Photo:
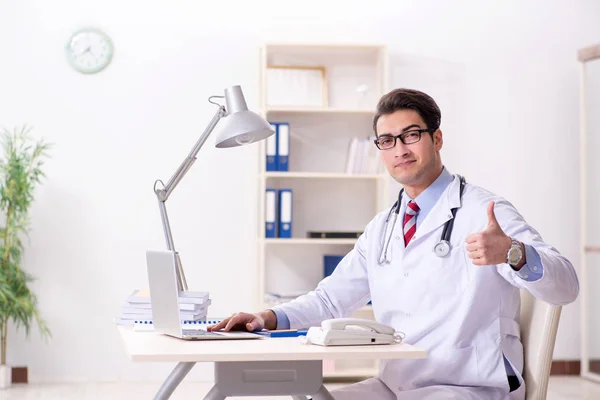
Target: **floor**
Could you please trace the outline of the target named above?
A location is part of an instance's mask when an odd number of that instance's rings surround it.
[[[134,399],[152,399],[159,385],[155,383],[83,383],[81,384],[39,384],[17,385],[5,390],[0,390],[0,400],[69,400]],[[576,377],[557,376],[550,379],[548,396],[548,400],[600,399],[600,384],[593,383]],[[194,382],[184,382],[174,393],[171,399],[175,400],[190,399],[200,399],[210,388],[211,384]],[[330,389],[343,385],[338,383],[325,385]],[[256,399],[256,397],[237,397],[231,399]],[[271,397],[270,399],[291,399],[288,397]]]

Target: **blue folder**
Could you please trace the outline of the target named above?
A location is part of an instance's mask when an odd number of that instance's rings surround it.
[[[278,144],[278,133],[277,135],[278,128],[278,124],[271,122],[271,125],[275,132],[274,134],[267,138],[266,145],[266,171],[278,171],[278,152],[277,148]]]
[[[324,255],[323,259],[324,261],[324,277],[327,277],[331,275],[339,263],[344,257],[343,255]]]
[[[277,124],[277,147],[278,169],[280,171],[289,171],[290,132],[290,128],[289,123],[282,122]]]
[[[266,189],[265,200],[265,238],[277,238],[277,189]]]
[[[292,206],[293,202],[291,189],[279,189],[279,238],[291,238],[292,234]]]
[[[265,330],[254,332],[253,333],[269,337],[274,338],[293,337],[306,336],[308,330],[298,330],[293,329],[289,330],[272,330],[274,331]]]

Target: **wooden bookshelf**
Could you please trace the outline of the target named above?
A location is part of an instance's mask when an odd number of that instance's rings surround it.
[[[350,143],[355,137],[366,138],[372,134],[372,122],[377,101],[388,89],[388,60],[386,46],[355,44],[342,45],[314,44],[265,44],[260,50],[260,73],[259,108],[263,117],[271,122],[288,122],[290,127],[289,172],[266,171],[266,142],[259,143],[259,210],[257,223],[258,305],[266,309],[265,292],[292,292],[313,290],[323,277],[323,255],[344,255],[352,249],[358,239],[312,239],[306,237],[308,231],[363,231],[368,222],[387,204],[389,180],[382,169],[372,173],[348,173],[347,162]],[[326,73],[325,107],[280,106],[269,104],[267,88],[267,68],[276,65],[322,66]],[[292,226],[292,239],[265,238],[265,192],[267,188],[291,188],[293,193]],[[377,375],[377,362],[371,359],[349,364],[335,363],[335,370],[325,372],[325,378],[359,378]],[[353,316],[360,318],[374,318],[372,306],[365,306],[355,312]]]

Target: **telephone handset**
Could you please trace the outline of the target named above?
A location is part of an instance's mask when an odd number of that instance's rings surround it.
[[[348,345],[362,345],[385,344],[400,343],[404,336],[401,332],[396,332],[394,328],[377,322],[372,320],[352,318],[338,318],[323,321],[320,327],[311,327],[303,339],[305,343],[310,343],[325,346]]]

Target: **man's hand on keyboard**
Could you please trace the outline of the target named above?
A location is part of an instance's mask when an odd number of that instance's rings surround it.
[[[276,316],[273,311],[269,310],[254,314],[241,312],[233,314],[232,316],[225,319],[216,325],[207,327],[209,331],[215,331],[223,329],[225,331],[237,330],[255,331],[265,329],[269,329],[271,330],[276,328],[277,322]]]

